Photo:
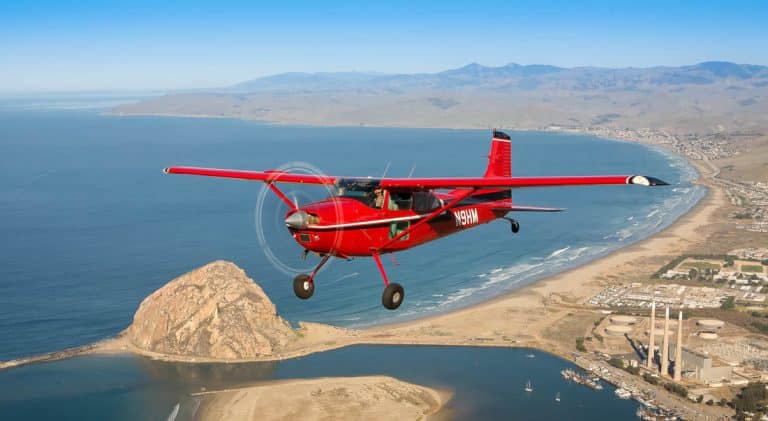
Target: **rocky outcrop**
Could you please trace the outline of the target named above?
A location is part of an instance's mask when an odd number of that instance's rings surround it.
[[[259,286],[234,264],[226,261],[215,261],[181,276],[173,280],[147,297],[141,304],[134,316],[133,322],[126,332],[126,338],[133,346],[141,350],[168,355],[226,360],[255,358],[274,355],[298,336],[290,325],[278,315],[275,306]]]

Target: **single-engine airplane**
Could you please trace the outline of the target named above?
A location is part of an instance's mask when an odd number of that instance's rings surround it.
[[[294,292],[300,299],[308,299],[314,294],[316,274],[331,257],[348,259],[354,256],[371,256],[382,276],[385,286],[382,297],[383,307],[396,310],[404,300],[404,289],[400,284],[389,281],[381,261],[381,255],[401,251],[498,219],[509,221],[513,234],[520,230],[519,222],[506,216],[511,212],[556,212],[564,209],[523,206],[513,204],[511,190],[519,188],[595,185],[628,185],[659,186],[668,184],[656,178],[636,175],[573,176],[543,177],[511,177],[511,136],[494,129],[487,168],[483,177],[427,178],[371,178],[302,174],[279,171],[253,171],[189,167],[171,167],[163,169],[165,173],[231,178],[264,182],[290,209],[285,216],[285,225],[294,239],[304,250],[304,256],[311,251],[320,256],[320,261],[311,273],[297,275],[293,281]],[[324,200],[300,206],[292,201],[276,186],[280,183],[294,183],[326,186],[331,189],[332,195]]]

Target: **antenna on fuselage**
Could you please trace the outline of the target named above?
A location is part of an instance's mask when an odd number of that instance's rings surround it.
[[[388,162],[385,168],[381,177],[384,178],[386,175],[390,167],[391,163],[391,162],[392,161]]]
[[[415,170],[416,166],[416,164],[414,163],[408,175],[408,178],[411,178]]]

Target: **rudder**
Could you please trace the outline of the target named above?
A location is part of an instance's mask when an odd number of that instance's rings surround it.
[[[494,129],[488,164],[484,177],[511,177],[511,140],[510,136],[503,132]]]

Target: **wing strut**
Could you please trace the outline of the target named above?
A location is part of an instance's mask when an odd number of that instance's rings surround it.
[[[476,189],[472,188],[465,191],[443,206],[432,212],[422,219],[405,230],[395,236],[378,248],[372,249],[372,253],[379,254],[381,250],[401,239],[403,237],[411,233],[416,228],[432,220],[448,209],[452,207],[475,192]]]
[[[297,211],[298,209],[295,203],[290,200],[284,193],[275,186],[273,181],[266,181],[267,186],[284,202],[289,206],[292,210]]]

